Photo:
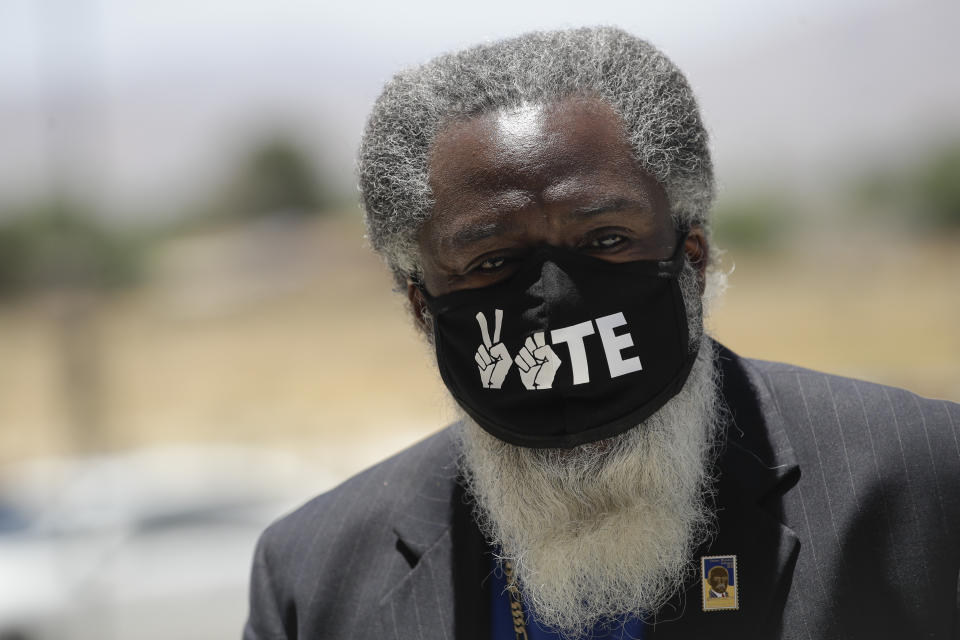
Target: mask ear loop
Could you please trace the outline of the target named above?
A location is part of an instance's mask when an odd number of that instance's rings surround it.
[[[669,259],[658,262],[658,277],[665,278],[677,277],[683,266],[685,261],[685,241],[689,234],[691,228],[687,225],[682,225],[677,232],[677,243],[673,254]]]

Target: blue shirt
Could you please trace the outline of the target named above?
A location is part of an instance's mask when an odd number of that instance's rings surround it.
[[[506,589],[507,585],[504,571],[494,558],[489,580],[491,592],[491,640],[516,640],[511,611],[510,597]],[[633,617],[597,625],[588,637],[592,640],[643,640],[645,625],[643,620]],[[524,604],[524,612],[526,616],[526,629],[529,640],[563,640],[563,636],[541,625]]]

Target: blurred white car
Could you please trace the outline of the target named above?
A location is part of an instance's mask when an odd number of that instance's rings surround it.
[[[310,469],[294,456],[237,448],[190,447],[161,449],[79,459],[39,461],[7,469],[0,477],[0,640],[59,640],[236,639],[240,635],[247,608],[247,582],[256,537],[268,523],[313,494],[333,484],[333,479]]]

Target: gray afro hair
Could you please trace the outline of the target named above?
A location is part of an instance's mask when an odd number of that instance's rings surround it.
[[[428,183],[428,163],[431,144],[439,129],[448,122],[490,111],[517,107],[525,103],[545,103],[571,96],[596,96],[608,102],[622,116],[637,163],[665,188],[672,216],[679,223],[705,225],[714,195],[714,180],[706,133],[694,96],[683,74],[665,55],[645,41],[617,28],[598,27],[546,32],[534,32],[437,57],[423,65],[397,74],[386,86],[372,108],[361,143],[358,162],[359,182],[369,239],[393,271],[399,284],[420,272],[416,235],[432,209],[432,195]]]

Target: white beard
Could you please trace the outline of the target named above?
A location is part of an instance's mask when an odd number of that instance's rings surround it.
[[[484,534],[514,566],[522,597],[541,623],[573,638],[586,635],[596,622],[624,615],[654,614],[682,585],[692,566],[692,553],[711,533],[713,515],[708,505],[712,456],[721,418],[716,359],[712,342],[704,338],[684,389],[650,418],[619,436],[569,450],[520,448],[489,435],[466,415],[460,433],[461,469],[475,503],[475,515]]]

